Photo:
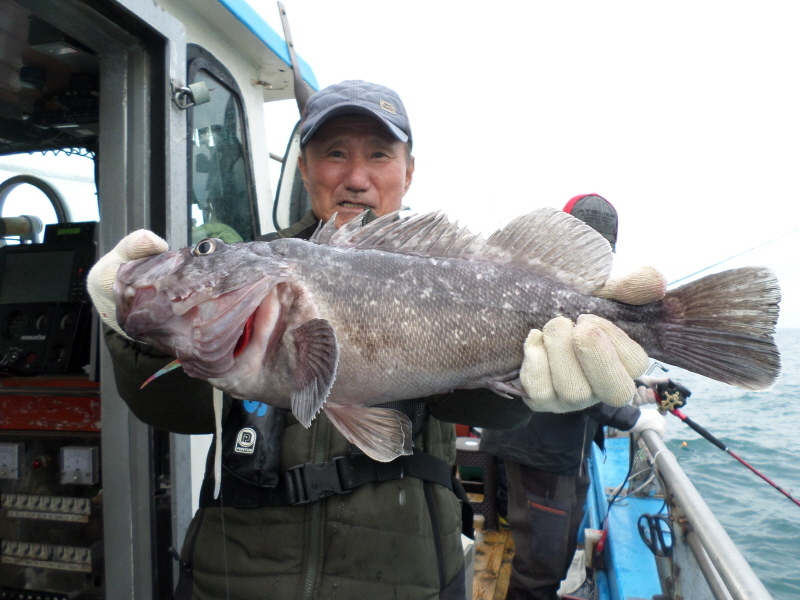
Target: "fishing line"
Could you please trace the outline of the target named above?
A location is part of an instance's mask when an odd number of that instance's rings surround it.
[[[694,276],[707,270],[731,260],[734,258],[741,256],[751,251],[777,241],[800,231],[800,229],[796,229],[778,237],[748,249],[702,269],[691,274],[676,280],[668,284],[668,287]]]

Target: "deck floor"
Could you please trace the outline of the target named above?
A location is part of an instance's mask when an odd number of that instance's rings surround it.
[[[501,526],[498,531],[487,530],[483,529],[484,521],[482,516],[477,515],[474,522],[476,541],[472,600],[504,600],[506,595],[511,573],[511,564],[514,554],[513,540],[509,529]]]

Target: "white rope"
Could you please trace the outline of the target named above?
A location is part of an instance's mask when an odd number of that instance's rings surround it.
[[[222,423],[223,401],[223,392],[213,387],[213,403],[214,409],[216,437],[215,444],[214,475],[215,479],[214,498],[220,498],[220,513],[222,529],[223,543],[223,559],[225,575],[226,593],[227,600],[230,600],[229,580],[227,554],[227,540],[225,530],[225,523],[223,498],[221,494],[221,464],[222,442]]]
[[[214,494],[215,499],[219,497],[221,482],[221,464],[222,442],[222,423],[223,401],[223,392],[213,387],[213,402],[215,422],[215,431],[216,437],[214,467],[214,477],[215,479]]]
[[[658,456],[661,452],[667,452],[671,454],[673,454],[665,447],[660,449],[652,456],[652,464],[654,465],[656,464],[656,460]]]

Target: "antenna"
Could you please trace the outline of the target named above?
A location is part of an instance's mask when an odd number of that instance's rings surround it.
[[[310,95],[306,84],[304,83],[291,34],[285,8],[281,1],[277,1],[278,5],[286,43],[290,57],[294,78],[294,93],[301,117]]]

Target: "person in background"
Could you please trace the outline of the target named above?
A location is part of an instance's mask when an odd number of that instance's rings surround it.
[[[180,578],[175,597],[180,600],[244,599],[297,600],[324,599],[351,600],[401,598],[412,600],[465,600],[465,588],[462,531],[471,532],[471,515],[463,515],[458,483],[452,480],[455,446],[454,422],[503,429],[528,420],[532,412],[520,398],[503,398],[483,388],[391,403],[390,407],[408,414],[413,424],[414,454],[378,464],[349,443],[321,412],[307,430],[288,411],[224,396],[221,433],[211,447],[198,510],[188,530],[180,558]],[[366,221],[398,210],[414,175],[411,128],[404,105],[393,89],[363,81],[346,81],[318,91],[308,101],[300,125],[301,154],[298,165],[313,208],[298,222],[276,236],[308,239],[320,223],[336,215],[336,226],[359,217]],[[130,233],[93,268],[87,283],[95,306],[106,325],[105,338],[113,362],[117,389],[134,414],[147,424],[178,433],[215,433],[211,385],[176,369],[141,391],[141,383],[173,358],[126,337],[117,324],[112,286],[119,263],[164,252],[168,245],[149,231]],[[217,445],[222,453],[221,493],[214,498],[214,458]],[[239,453],[242,432],[249,429],[253,452]],[[548,363],[554,372],[561,368],[556,358]]]
[[[587,461],[593,440],[603,449],[603,425],[626,431],[639,432],[645,429],[654,429],[663,437],[666,427],[663,417],[655,410],[640,410],[638,404],[655,401],[652,388],[638,387],[633,403],[616,408],[602,402],[580,411],[560,413],[536,412],[525,426],[506,431],[483,429],[479,448],[503,460],[507,472],[508,502],[507,518],[515,544],[515,553],[506,600],[556,600],[561,581],[566,577],[576,549],[578,530],[581,523],[589,484]],[[588,224],[606,238],[615,251],[618,228],[617,210],[606,200],[595,193],[573,197],[563,210]],[[665,380],[654,378],[639,378],[652,385]]]

